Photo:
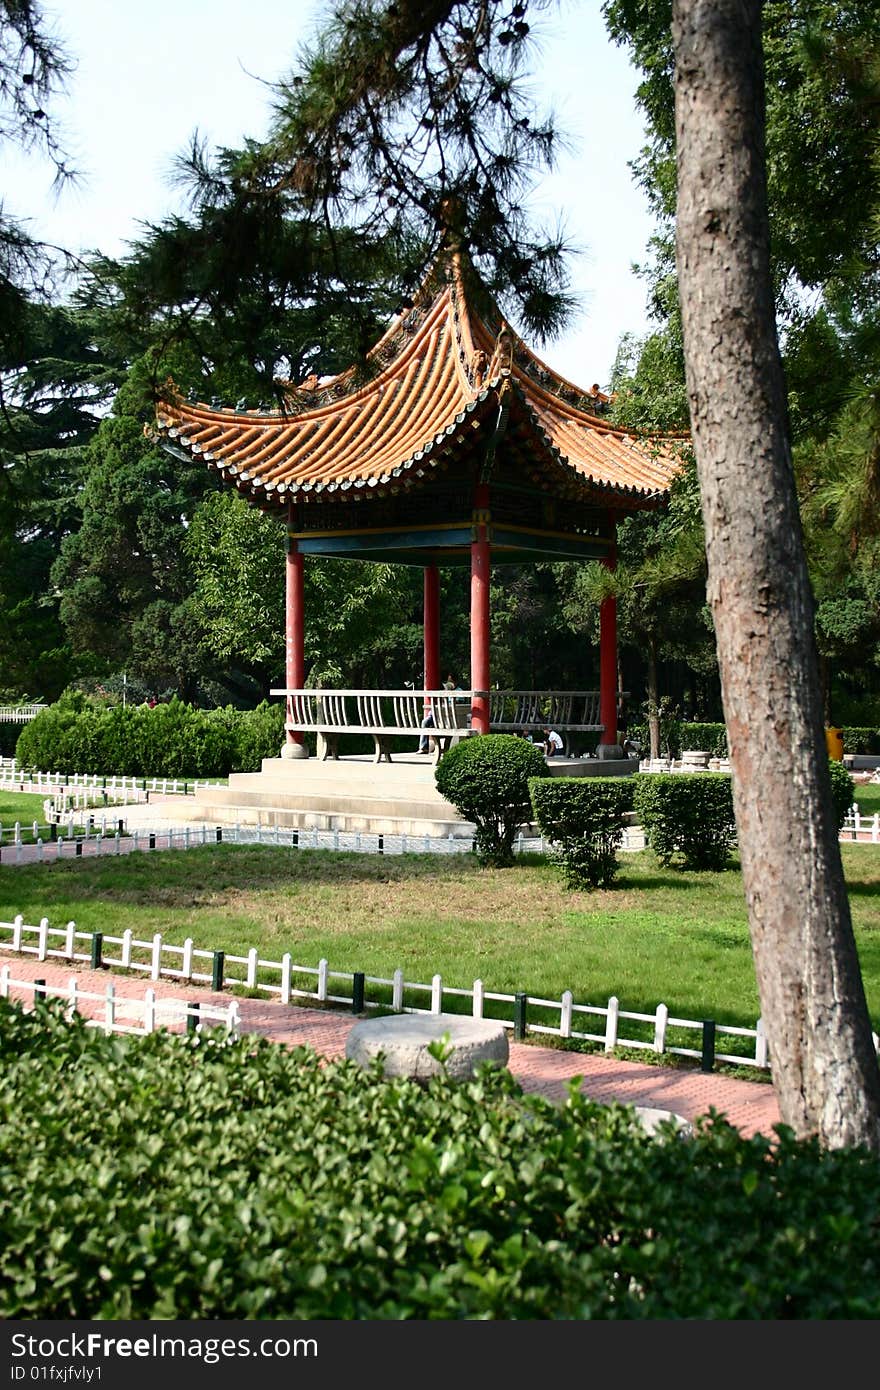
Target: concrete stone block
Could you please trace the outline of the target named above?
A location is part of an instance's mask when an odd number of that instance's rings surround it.
[[[443,1013],[436,1015],[396,1015],[364,1020],[356,1024],[348,1034],[345,1050],[346,1057],[368,1068],[382,1055],[384,1076],[424,1080],[444,1072],[458,1081],[471,1077],[480,1063],[489,1061],[502,1066],[508,1064],[509,1048],[506,1028],[499,1022]],[[447,1034],[451,1050],[444,1065],[429,1052],[430,1044],[442,1040]]]

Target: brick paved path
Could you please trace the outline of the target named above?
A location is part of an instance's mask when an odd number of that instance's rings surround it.
[[[747,1137],[759,1132],[772,1136],[772,1127],[780,1119],[773,1085],[695,1071],[617,1060],[603,1055],[577,1053],[511,1041],[509,1068],[524,1090],[561,1100],[571,1077],[582,1076],[582,1092],[601,1102],[617,1101],[671,1110],[691,1121],[715,1107]],[[307,1045],[326,1058],[343,1057],[346,1037],[356,1018],[351,1014],[283,1005],[277,1002],[241,998],[239,1002],[242,1033],[258,1033],[277,1043]],[[172,998],[224,1005],[229,1003],[230,995],[165,980],[153,982],[141,977],[93,971],[51,959],[43,961],[1,952],[0,965],[8,965],[13,979],[27,980],[42,979],[51,987],[66,988],[73,974],[82,990],[102,993],[112,978],[118,998],[142,998],[147,987],[154,990],[158,1000]],[[12,997],[25,997],[12,987]]]

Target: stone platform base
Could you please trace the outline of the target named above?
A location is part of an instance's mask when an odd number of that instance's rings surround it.
[[[547,769],[552,776],[571,777],[604,777],[629,776],[639,772],[639,760],[635,758],[578,758],[572,759],[560,757],[547,759]]]
[[[501,1023],[452,1014],[424,1015],[403,1014],[365,1020],[356,1024],[349,1032],[345,1048],[346,1057],[368,1068],[381,1053],[385,1077],[407,1077],[420,1080],[445,1073],[457,1080],[470,1079],[479,1064],[486,1061],[506,1066],[509,1055],[507,1032]],[[443,1063],[430,1054],[429,1046],[447,1036],[450,1052]]]

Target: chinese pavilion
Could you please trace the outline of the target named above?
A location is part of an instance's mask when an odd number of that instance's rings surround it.
[[[565,559],[597,560],[614,568],[616,520],[634,510],[665,506],[677,461],[662,441],[636,438],[605,418],[610,399],[597,388],[579,389],[543,364],[503,320],[461,253],[447,250],[434,264],[411,306],[400,313],[368,356],[365,368],[285,386],[282,406],[271,411],[220,409],[185,400],[170,382],[158,400],[154,436],[171,452],[214,468],[252,504],[287,520],[286,611],[286,683],[289,693],[304,687],[303,559],[308,554],[416,564],[424,569],[424,689],[439,688],[439,566],[468,564],[471,572],[471,728],[489,732],[489,582],[491,565]],[[608,597],[601,607],[599,716],[605,744],[617,742],[617,649],[615,600]]]

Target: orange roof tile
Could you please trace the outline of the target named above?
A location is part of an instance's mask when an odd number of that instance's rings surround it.
[[[532,354],[503,323],[489,324],[470,308],[460,259],[456,255],[434,267],[411,309],[397,318],[370,354],[366,378],[352,369],[336,377],[286,388],[284,407],[269,412],[224,410],[186,401],[170,382],[157,403],[154,437],[171,450],[203,459],[260,506],[271,509],[316,493],[354,490],[352,495],[379,494],[396,480],[414,484],[452,457],[474,454],[474,433],[464,425],[495,430],[502,391],[508,396],[520,439],[528,438],[530,454],[546,471],[606,499],[663,500],[679,464],[671,448],[660,441],[638,439],[599,417],[609,399],[595,387],[585,392],[564,380]]]

